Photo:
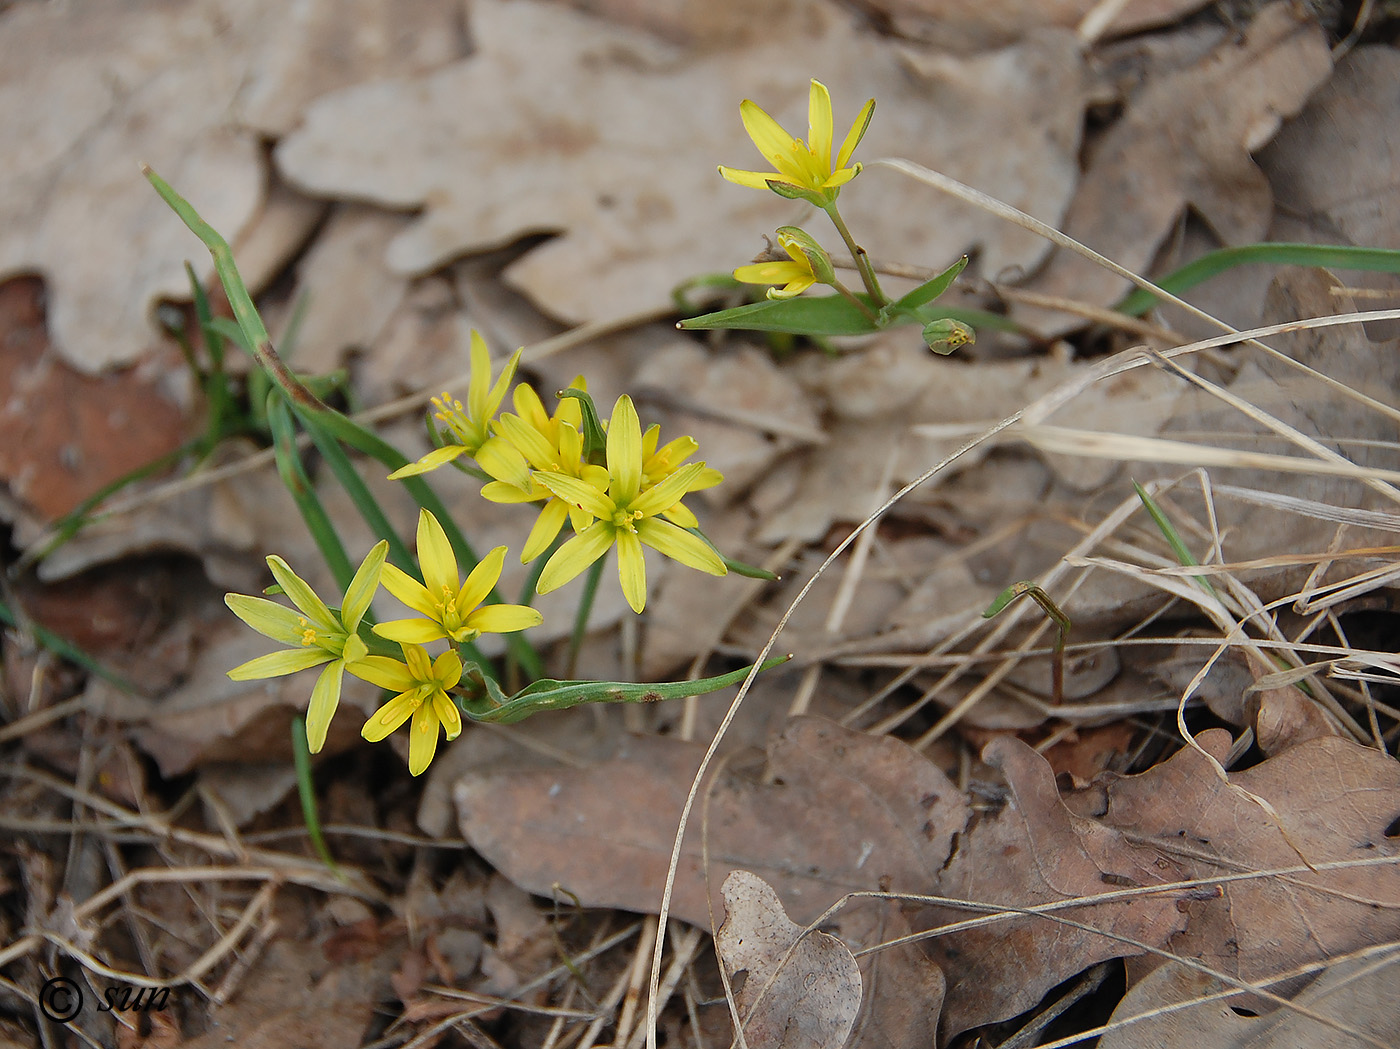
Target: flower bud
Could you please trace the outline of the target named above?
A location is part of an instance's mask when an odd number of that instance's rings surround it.
[[[798,253],[805,259],[817,283],[833,286],[836,280],[832,261],[829,255],[813,237],[801,228],[793,226],[778,227],[777,234],[779,243],[790,256],[795,257]]]

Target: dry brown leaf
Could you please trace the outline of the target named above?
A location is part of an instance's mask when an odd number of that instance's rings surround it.
[[[759,877],[741,869],[729,874],[722,886],[726,918],[714,936],[716,949],[732,983],[744,976],[734,998],[747,1042],[756,1049],[841,1049],[854,1027],[863,998],[860,968],[848,948],[836,937],[820,931],[807,932],[787,917],[776,891]]]
[[[1242,980],[1261,980],[1300,965],[1400,937],[1400,842],[1391,834],[1400,806],[1400,763],[1386,755],[1337,737],[1306,741],[1250,769],[1230,774],[1231,783],[1267,800],[1281,816],[1282,831],[1257,803],[1226,786],[1198,753],[1188,748],[1140,776],[1106,778],[1097,789],[1093,810],[1109,826],[1168,855],[1191,878],[1300,866],[1302,856],[1315,866],[1349,860],[1395,859],[1389,865],[1342,868],[1225,883],[1221,898],[1190,902],[1188,926],[1171,944],[1173,950]],[[1202,745],[1217,751],[1229,741],[1222,729],[1202,735]]]
[[[967,818],[961,793],[931,764],[900,742],[843,729],[821,718],[797,718],[770,746],[771,783],[759,783],[733,763],[709,777],[710,886],[718,912],[718,890],[729,870],[743,866],[775,886],[795,919],[809,921],[848,890],[879,888],[883,880],[898,890],[923,891]],[[464,836],[489,862],[527,890],[548,896],[557,882],[589,906],[609,906],[646,913],[658,907],[676,820],[705,746],[657,737],[630,737],[612,760],[586,768],[475,771],[461,778],[454,792]],[[710,907],[701,857],[700,816],[698,809],[681,858],[672,914],[700,926],[709,926]]]
[[[731,269],[756,249],[762,232],[794,217],[795,207],[726,183],[714,171],[716,163],[749,164],[754,152],[737,117],[737,101],[747,93],[793,127],[793,109],[804,108],[809,76],[825,76],[837,101],[838,121],[871,94],[880,104],[862,153],[896,152],[934,164],[1055,222],[1072,188],[1082,106],[1079,59],[1068,33],[1039,37],[1015,52],[925,62],[921,72],[905,67],[891,46],[852,28],[845,15],[817,1],[803,9],[806,27],[764,44],[685,61],[651,39],[552,5],[481,0],[471,11],[478,53],[424,78],[384,80],[325,97],[308,110],[306,123],[278,146],[276,161],[286,177],[313,192],[360,198],[397,208],[426,206],[426,211],[389,249],[389,265],[401,272],[423,272],[465,252],[486,250],[532,231],[566,231],[510,268],[508,278],[553,311],[576,320],[617,316],[665,299],[673,286],[699,272]],[[849,191],[848,219],[882,255],[936,265],[979,243],[988,267],[1031,266],[1045,249],[1022,232],[942,202],[919,201],[918,223],[887,201],[910,190],[892,172],[869,169],[863,194]],[[1035,135],[986,137],[984,127],[1035,126]]]
[[[20,5],[0,18],[0,140],[25,147],[5,149],[0,166],[0,278],[36,269],[46,277],[51,293],[50,325],[55,346],[69,364],[88,372],[136,359],[155,339],[146,313],[157,298],[188,295],[183,262],[204,252],[140,175],[137,163],[147,162],[186,194],[207,220],[234,242],[258,208],[266,180],[257,136],[229,122],[227,109],[245,80],[249,25],[268,21],[241,3],[145,1],[118,5]]]
[[[982,759],[1000,770],[1008,781],[1011,796],[1002,812],[971,827],[938,880],[938,894],[998,906],[1025,907],[1112,892],[1115,887],[1156,885],[1179,878],[1181,867],[1151,845],[1138,844],[1113,827],[1076,815],[1061,802],[1050,765],[1023,742],[1004,736],[986,746]],[[1012,1017],[1034,1006],[1050,988],[1096,962],[1141,953],[1135,943],[1162,948],[1186,924],[1175,897],[1165,895],[1090,904],[1061,913],[1063,917],[1127,939],[1114,939],[1055,922],[1051,917],[1019,918],[926,941],[925,950],[949,978],[940,1033],[946,1038],[973,1027]],[[969,917],[968,912],[931,908],[917,919],[920,927],[930,929]]]
[[[1303,226],[1322,241],[1336,243],[1338,235],[1353,244],[1389,248],[1400,247],[1400,208],[1397,204],[1397,174],[1400,170],[1400,144],[1386,131],[1400,123],[1400,99],[1393,87],[1400,78],[1400,56],[1392,46],[1359,47],[1339,63],[1334,74],[1296,118],[1287,124],[1259,158],[1273,185],[1277,199],[1287,212],[1279,217]]]
[[[0,408],[0,478],[30,524],[46,524],[67,513],[102,486],[176,448],[185,438],[191,426],[178,408],[163,394],[156,376],[130,371],[95,377],[80,374],[65,364],[47,338],[43,309],[44,289],[36,279],[17,279],[0,284],[0,388],[6,392]]]
[[[1032,5],[1013,0],[871,0],[869,8],[890,18],[900,31],[926,39],[950,50],[982,48],[1012,42],[1035,30],[1046,27],[1076,28],[1091,11],[1104,5],[1098,0],[1046,0]],[[1206,0],[1139,0],[1121,5],[1106,30],[1111,35],[1125,34],[1170,24],[1204,6]]]
[[[1099,1045],[1104,1049],[1192,1049],[1206,1045],[1214,1049],[1292,1049],[1301,1045],[1314,1049],[1360,1049],[1364,1045],[1391,1044],[1400,1025],[1400,997],[1394,993],[1399,958],[1394,952],[1346,960],[1329,965],[1318,978],[1291,1000],[1297,1005],[1374,1038],[1370,1044],[1332,1026],[1285,1008],[1268,1015],[1255,1016],[1232,1009],[1229,998],[1219,998],[1157,1015],[1151,1013],[1230,990],[1230,986],[1208,975],[1171,961],[1132,987],[1111,1016],[1112,1023],[1131,1021],[1131,1025],[1105,1034]]]
[[[1197,65],[1148,83],[1095,148],[1062,227],[1067,234],[1130,269],[1143,272],[1161,240],[1189,204],[1198,211],[1227,245],[1260,240],[1272,216],[1272,198],[1267,179],[1249,155],[1271,140],[1283,118],[1296,113],[1331,72],[1331,58],[1323,31],[1287,3],[1275,3],[1260,11],[1242,40],[1228,41]],[[1107,305],[1128,289],[1127,281],[1061,248],[1031,285],[1037,292]],[[1060,331],[1073,323],[1062,316],[1044,323]]]

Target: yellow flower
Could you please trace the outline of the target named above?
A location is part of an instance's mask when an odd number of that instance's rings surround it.
[[[779,231],[778,240],[791,261],[768,261],[738,267],[733,272],[734,279],[744,283],[757,284],[786,285],[782,288],[770,287],[766,294],[769,299],[783,299],[795,297],[823,279],[815,270],[809,250],[796,239]]]
[[[543,622],[540,612],[527,606],[507,604],[481,604],[495,587],[502,570],[506,547],[496,547],[479,562],[463,583],[459,577],[456,559],[442,526],[427,509],[421,510],[417,530],[417,550],[425,585],[391,564],[384,564],[381,581],[388,591],[423,617],[394,621],[374,626],[375,633],[390,640],[408,644],[422,644],[447,637],[457,643],[469,643],[483,632],[508,633],[528,628]]]
[[[282,676],[327,663],[312,691],[306,726],[310,752],[319,752],[325,741],[329,723],[339,703],[344,670],[353,669],[366,658],[369,650],[357,631],[379,583],[389,545],[385,540],[373,547],[356,572],[340,609],[333,611],[275,554],[266,559],[276,581],[301,614],[264,598],[227,593],[225,600],[229,608],[251,628],[291,648],[258,657],[227,672],[232,680],[246,680]]]
[[[554,553],[544,567],[536,589],[547,594],[583,572],[616,543],[618,548],[619,576],[624,595],[635,612],[643,611],[646,597],[645,566],[641,547],[643,543],[678,561],[714,575],[726,575],[727,569],[721,558],[703,540],[658,515],[676,507],[706,469],[704,462],[677,467],[661,482],[643,491],[643,444],[639,420],[631,399],[624,394],[617,401],[607,430],[607,461],[608,483],[605,491],[600,483],[553,472],[537,472],[534,477],[557,496],[595,519]]]
[[[473,330],[471,337],[471,374],[466,407],[447,392],[432,399],[437,418],[446,428],[445,437],[455,438],[455,443],[447,443],[388,475],[390,479],[399,479],[424,473],[446,464],[462,455],[474,456],[491,435],[491,424],[519,363],[522,351],[518,349],[510,358],[496,381],[491,383],[490,351],[479,334]]]
[[[698,443],[690,436],[679,437],[658,448],[660,424],[652,424],[644,433],[642,439],[642,492],[647,491],[667,479],[692,455],[698,450]],[[663,516],[685,528],[698,528],[698,521],[690,510],[679,501],[662,512]],[[688,491],[695,491],[713,487],[723,481],[723,475],[716,469],[705,466],[688,486]]]
[[[445,730],[446,740],[454,740],[462,730],[461,714],[448,692],[458,684],[464,668],[455,650],[447,650],[432,661],[424,648],[414,644],[402,644],[403,661],[381,656],[368,656],[350,669],[357,676],[398,694],[378,709],[366,722],[361,735],[369,742],[380,742],[410,718],[409,768],[412,775],[418,776],[430,765],[436,750],[439,727]]]
[[[582,413],[577,398],[562,398],[553,416],[548,415],[534,390],[523,383],[516,387],[514,399],[519,415],[504,414],[496,425],[498,436],[487,442],[477,454],[478,465],[494,479],[482,488],[481,495],[491,501],[503,503],[524,503],[541,501],[545,503],[521,551],[521,563],[535,559],[551,545],[571,513],[571,507],[536,480],[533,471],[555,472],[584,479],[606,488],[607,468],[583,462]],[[592,520],[578,510],[573,511],[577,531]],[[572,386],[585,390],[581,376]]]
[[[770,116],[752,101],[744,100],[741,105],[741,116],[746,130],[760,152],[776,170],[770,174],[719,167],[719,173],[729,181],[753,188],[769,188],[783,196],[805,199],[822,208],[835,203],[840,187],[860,173],[861,164],[849,165],[851,157],[869,125],[875,102],[871,98],[861,110],[833,161],[833,115],[829,92],[823,84],[813,78],[809,98],[809,139],[805,142],[790,135]]]

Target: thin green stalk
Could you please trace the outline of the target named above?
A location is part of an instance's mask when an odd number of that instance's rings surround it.
[[[866,318],[873,324],[878,325],[879,319],[877,313],[839,281],[833,278],[830,285],[841,295],[857,307]]]
[[[579,653],[605,565],[609,555],[605,552],[590,567],[586,575],[571,634],[566,667],[566,678],[573,678]]]
[[[880,287],[876,275],[865,250],[856,243],[839,212],[837,205],[833,202],[824,208],[850,252],[860,274],[867,292],[878,306],[883,307],[889,305],[890,300],[885,296]]]
[[[1195,566],[1199,564],[1155,499],[1137,482],[1133,480],[1133,485],[1138,496],[1152,519],[1167,541],[1179,563],[1184,566]],[[1215,598],[1219,596],[1209,579],[1203,575],[1192,576],[1208,592]]]
[[[344,876],[335,862],[323,835],[316,804],[309,747],[303,718],[294,716],[291,720],[292,732],[292,746],[299,796],[304,822],[314,849],[321,860],[336,877],[344,880]]]
[[[384,537],[389,543],[389,559],[401,569],[410,572],[415,568],[413,555],[396,531],[363,479],[355,469],[339,442],[325,434],[320,428],[302,418],[305,428],[332,472],[358,509],[374,535]]]
[[[298,452],[291,409],[276,391],[268,394],[267,415],[273,438],[275,459],[280,478],[289,492],[341,591],[347,591],[355,571],[338,534],[303,467]]]
[[[308,425],[320,426],[326,433],[374,459],[392,471],[408,464],[409,460],[393,446],[325,404],[293,374],[277,354],[238,269],[227,241],[183,198],[147,165],[141,167],[154,189],[209,250],[226,295],[250,351],[264,373],[273,380]],[[410,495],[438,518],[458,559],[469,571],[479,560],[440,499],[420,477],[410,477],[403,482]],[[516,660],[533,676],[543,675],[543,663],[532,644],[519,633],[508,635],[506,642]],[[490,600],[501,601],[500,595],[493,591]],[[348,585],[349,575],[341,585]]]

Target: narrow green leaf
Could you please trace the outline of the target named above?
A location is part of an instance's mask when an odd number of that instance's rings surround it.
[[[652,702],[710,693],[743,681],[752,669],[751,665],[727,674],[687,681],[666,683],[625,683],[615,682],[540,680],[510,697],[501,696],[498,689],[489,689],[494,695],[461,703],[464,714],[473,721],[511,725],[541,711],[566,709],[586,703],[609,702]],[[786,662],[790,655],[767,660],[759,670],[766,670]],[[468,673],[480,683],[476,673]]]
[[[1182,566],[1195,566],[1199,564],[1157,502],[1135,479],[1133,485],[1137,495],[1158,528],[1162,532],[1178,561]],[[1218,596],[1216,590],[1206,576],[1201,575],[1192,577],[1214,596]]]
[[[1340,245],[1322,245],[1282,242],[1265,242],[1221,249],[1210,253],[1174,271],[1155,283],[1164,290],[1178,295],[1222,272],[1241,265],[1258,264],[1309,266],[1375,272],[1400,273],[1400,250],[1393,250]],[[1129,316],[1140,316],[1154,305],[1158,297],[1146,289],[1137,289],[1118,303],[1114,309]]]
[[[786,332],[804,335],[858,335],[878,331],[876,325],[853,303],[840,295],[767,300],[680,321],[678,327],[684,330],[736,329]],[[869,306],[868,296],[859,296]]]
[[[968,263],[968,256],[964,255],[951,266],[938,275],[907,293],[892,305],[897,309],[915,309],[936,299],[943,294]]]

